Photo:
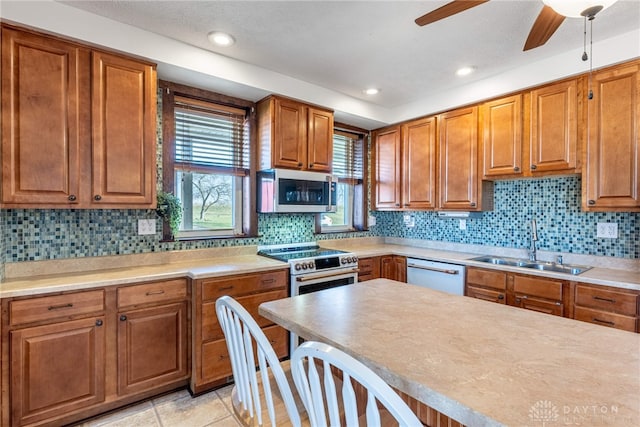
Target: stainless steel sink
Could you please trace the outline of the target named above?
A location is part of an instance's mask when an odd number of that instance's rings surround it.
[[[522,259],[504,257],[484,256],[473,258],[470,260],[498,265],[506,265],[539,270],[542,271],[549,271],[558,272],[575,275],[578,275],[590,269],[592,267],[578,265],[560,264]]]

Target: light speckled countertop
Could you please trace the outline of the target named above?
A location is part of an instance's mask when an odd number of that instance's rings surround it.
[[[8,279],[0,283],[0,298],[34,295],[52,292],[69,291],[97,287],[182,277],[201,278],[266,271],[289,267],[286,263],[256,255],[257,246],[237,247],[98,257],[13,263],[5,264]],[[482,267],[595,284],[640,290],[640,264],[639,260],[593,259],[604,263],[604,267],[596,267],[577,276],[546,271],[542,272],[523,268],[493,265],[469,260],[482,254],[493,255],[518,256],[518,252],[479,246],[471,247],[434,242],[437,247],[424,247],[422,241],[395,239],[384,240],[379,238],[357,238],[319,241],[320,246],[352,251],[360,257],[394,254],[473,266]],[[591,262],[592,258],[574,255],[576,262],[568,254],[566,262],[580,263]]]
[[[640,335],[555,316],[546,316],[526,310],[443,293],[386,279],[378,279],[353,286],[342,287],[261,304],[260,314],[307,339],[325,342],[351,354],[375,370],[385,381],[441,412],[469,426],[551,426],[640,425]]]

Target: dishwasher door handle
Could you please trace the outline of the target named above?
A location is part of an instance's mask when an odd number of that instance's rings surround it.
[[[459,270],[447,269],[436,268],[434,267],[422,266],[414,264],[408,264],[409,269],[410,268],[414,268],[431,271],[448,274],[452,275],[456,275],[459,274]]]

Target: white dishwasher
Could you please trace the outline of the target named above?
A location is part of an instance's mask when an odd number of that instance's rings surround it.
[[[465,266],[440,262],[431,261],[413,258],[407,258],[407,283],[445,292],[458,295],[464,295],[465,277]]]

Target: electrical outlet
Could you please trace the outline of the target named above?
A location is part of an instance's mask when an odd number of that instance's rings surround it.
[[[404,217],[404,221],[405,225],[409,228],[411,228],[415,227],[415,218],[411,215],[405,214]]]
[[[376,217],[372,215],[369,215],[368,218],[368,225],[371,226],[375,226],[376,224]]]
[[[459,222],[459,229],[462,230],[466,230],[467,226],[466,221],[466,219],[460,219]]]
[[[138,219],[138,235],[151,235],[156,233],[156,219]]]
[[[597,238],[610,238],[614,239],[618,238],[618,223],[597,223]]]

